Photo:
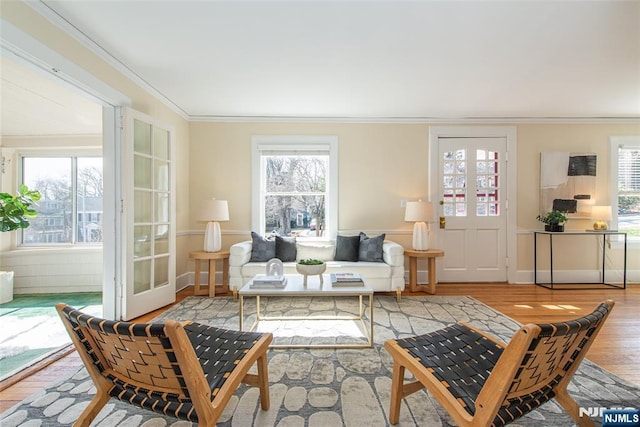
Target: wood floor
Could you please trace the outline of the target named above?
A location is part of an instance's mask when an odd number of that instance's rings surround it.
[[[483,284],[439,284],[437,291],[437,295],[469,295],[514,319],[522,323],[535,322],[549,322],[565,320],[583,315],[592,311],[600,301],[610,298],[616,301],[616,305],[607,322],[588,353],[587,358],[629,382],[640,386],[640,312],[640,285],[629,285],[626,290],[609,289],[599,290],[549,290],[533,285]],[[37,391],[69,375],[80,367],[81,361],[74,350],[45,367],[39,368],[32,374],[14,383],[9,379],[0,383],[0,413]],[[136,321],[146,321],[156,316],[168,307],[142,316]],[[192,294],[192,287],[178,293],[178,301]],[[402,295],[427,295],[423,293],[413,293],[407,292]]]

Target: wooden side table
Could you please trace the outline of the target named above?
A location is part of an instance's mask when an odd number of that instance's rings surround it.
[[[194,295],[209,295],[209,297],[215,297],[215,290],[216,286],[215,282],[216,270],[216,264],[218,260],[222,260],[223,266],[223,282],[221,286],[223,292],[228,292],[229,288],[229,251],[208,252],[202,251],[192,251],[189,255],[190,258],[195,260]],[[201,261],[208,260],[208,266],[209,274],[208,287],[201,286]]]
[[[418,250],[410,249],[405,249],[403,254],[409,257],[410,289],[413,293],[419,290],[418,286],[425,286],[417,284],[417,262],[418,258],[426,258],[428,263],[428,287],[426,291],[431,294],[436,294],[436,258],[444,256],[444,251],[437,249]]]

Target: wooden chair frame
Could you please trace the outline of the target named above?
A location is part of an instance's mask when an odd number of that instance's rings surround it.
[[[88,426],[101,410],[111,397],[157,412],[209,426],[214,425],[241,382],[260,388],[261,409],[268,410],[270,405],[266,351],[272,340],[272,334],[239,332],[209,327],[192,322],[181,323],[169,320],[160,324],[146,323],[115,322],[97,318],[84,314],[64,304],[58,304],[56,308],[83,362],[97,389],[96,395],[73,426]],[[225,348],[216,347],[195,346],[194,342],[210,339],[208,332],[246,339],[246,344],[235,353],[222,341]],[[205,366],[209,363],[223,366],[224,372],[207,375],[212,369]],[[257,366],[257,374],[247,373],[255,362]],[[225,360],[229,354],[240,354],[233,360]],[[218,354],[222,356],[217,360],[210,360]],[[233,346],[234,342],[228,341],[229,346]]]
[[[490,335],[465,323],[453,326],[466,335],[478,334],[474,339],[476,343],[483,341],[486,348],[494,346],[497,353],[495,364],[483,373],[488,376],[477,394],[471,410],[462,399],[453,395],[450,388],[451,383],[444,379],[437,363],[429,364],[415,355],[421,351],[415,349],[413,354],[407,349],[413,344],[401,342],[411,340],[415,337],[404,340],[387,340],[384,346],[394,359],[389,419],[391,425],[399,422],[402,398],[425,388],[434,396],[460,426],[498,426],[507,424],[553,398],[568,412],[580,427],[595,425],[587,416],[580,416],[578,403],[568,394],[567,388],[574,374],[605,321],[614,305],[612,299],[602,302],[593,313],[571,321],[548,324],[527,324],[520,328],[506,345]],[[416,380],[405,384],[405,368],[415,376]],[[536,395],[534,401],[528,400],[514,411],[514,402],[522,401]],[[427,361],[444,360],[447,356],[443,354]],[[473,352],[474,348],[467,345],[460,350]],[[421,337],[440,333],[445,329]]]

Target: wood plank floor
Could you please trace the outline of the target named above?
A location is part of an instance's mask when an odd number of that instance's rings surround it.
[[[600,290],[549,290],[533,285],[483,284],[439,284],[437,291],[437,295],[469,295],[512,318],[522,323],[535,322],[549,322],[565,320],[591,312],[602,300],[610,298],[616,301],[616,305],[607,322],[588,353],[587,358],[620,377],[640,387],[640,315],[640,285],[631,285],[625,290],[606,289]],[[36,369],[34,373],[11,385],[8,379],[0,384],[0,413],[42,388],[47,386],[72,373],[82,364],[75,350],[47,366]],[[141,317],[136,321],[147,321],[168,308],[166,307]],[[193,293],[192,287],[178,293],[178,302]],[[427,295],[421,292],[414,293],[406,292],[402,295]]]

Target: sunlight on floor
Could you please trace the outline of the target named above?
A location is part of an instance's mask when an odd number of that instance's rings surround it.
[[[360,322],[352,320],[327,320],[313,319],[311,320],[262,320],[258,323],[257,332],[269,332],[273,333],[274,337],[334,337],[367,338],[359,326]]]
[[[2,323],[0,330],[0,379],[6,378],[42,359],[66,345],[72,343],[55,309],[55,304],[64,302],[95,316],[102,316],[102,293],[83,293],[81,294],[54,294],[20,295],[15,296],[13,301],[0,305],[0,319]]]

